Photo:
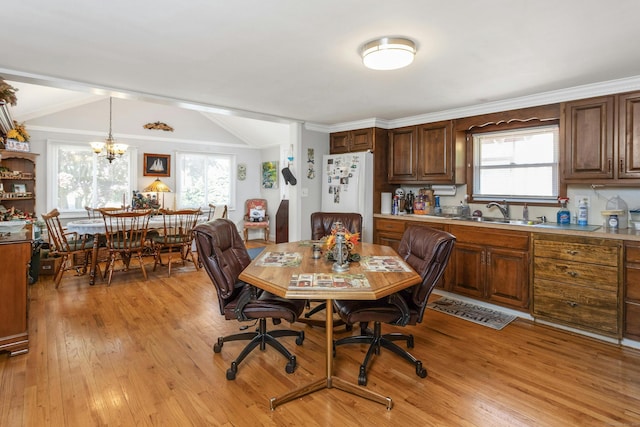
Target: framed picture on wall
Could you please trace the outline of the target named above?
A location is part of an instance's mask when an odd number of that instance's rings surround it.
[[[154,154],[144,153],[144,176],[170,177],[170,160],[171,156],[162,154]]]
[[[272,161],[270,162],[263,162],[262,165],[261,175],[262,177],[262,187],[266,189],[278,189],[278,161]]]

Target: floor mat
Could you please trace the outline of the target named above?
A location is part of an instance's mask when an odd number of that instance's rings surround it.
[[[492,328],[497,330],[501,330],[511,322],[517,318],[517,316],[508,314],[495,310],[469,303],[445,297],[428,304],[427,307],[431,309],[455,316],[459,318]]]

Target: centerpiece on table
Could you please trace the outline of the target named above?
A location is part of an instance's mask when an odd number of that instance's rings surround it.
[[[340,221],[336,221],[333,225],[330,235],[323,237],[324,245],[326,249],[327,259],[335,262],[333,268],[336,271],[344,271],[348,270],[350,261],[355,262],[360,260],[360,255],[355,252],[355,248],[359,241],[359,233],[351,233],[345,229]]]

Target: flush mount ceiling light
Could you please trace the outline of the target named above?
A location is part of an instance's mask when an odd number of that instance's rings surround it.
[[[416,52],[416,47],[414,42],[405,38],[400,38],[385,37],[368,42],[364,45],[361,50],[364,65],[368,68],[376,70],[392,70],[405,67],[412,63]]]

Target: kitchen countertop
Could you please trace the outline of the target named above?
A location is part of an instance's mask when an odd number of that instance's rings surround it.
[[[490,222],[476,222],[431,215],[403,214],[405,215],[374,214],[374,218],[381,218],[394,220],[413,221],[435,222],[455,225],[487,228],[502,229],[535,233],[558,234],[619,240],[634,241],[640,241],[640,231],[632,228],[612,230],[601,226],[597,229],[592,231],[588,231],[575,224],[571,224],[568,226],[561,226],[554,223],[547,223],[536,225],[519,225]]]

